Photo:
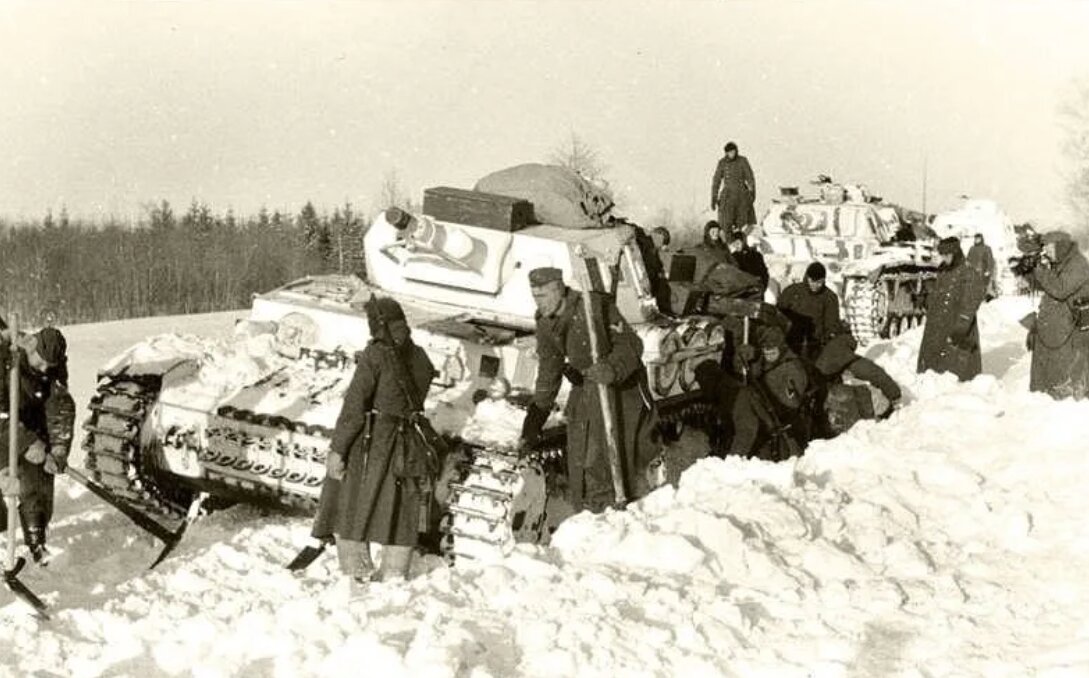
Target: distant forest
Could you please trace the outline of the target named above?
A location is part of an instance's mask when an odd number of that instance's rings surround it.
[[[50,214],[36,223],[0,223],[0,313],[18,312],[25,325],[40,325],[50,321],[59,325],[157,315],[200,313],[249,307],[252,293],[266,291],[304,275],[337,272],[365,275],[362,239],[368,220],[348,203],[322,215],[309,202],[295,215],[264,211],[241,220],[229,212],[214,215],[209,207],[195,201],[180,215],[165,200],[147,211],[140,223],[89,224]]]

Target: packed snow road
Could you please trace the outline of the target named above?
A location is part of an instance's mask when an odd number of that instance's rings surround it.
[[[981,310],[985,374],[965,385],[948,376],[913,374],[920,329],[867,351],[907,387],[909,403],[886,422],[864,422],[836,440],[813,443],[802,458],[783,463],[704,459],[684,474],[677,488],[664,487],[625,512],[575,516],[562,525],[549,548],[524,546],[499,565],[451,571],[437,559],[425,560],[409,583],[377,584],[353,600],[336,580],[332,555],[325,556],[299,578],[282,569],[308,531],[308,521],[239,507],[198,522],[174,556],[153,573],[146,570],[158,546],[81,488],[62,481],[51,543],[62,551],[48,569],[30,571],[24,580],[51,604],[55,620],[42,624],[0,592],[0,671],[15,675],[236,675],[513,676],[1089,676],[1089,491],[1089,403],[1057,402],[1027,391],[1028,360],[1017,320],[1029,307],[1026,299],[1002,299]],[[70,327],[74,390],[81,405],[91,393],[95,366],[132,342],[154,332],[226,333],[236,313]]]

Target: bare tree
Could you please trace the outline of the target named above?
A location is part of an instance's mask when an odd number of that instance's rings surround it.
[[[1074,81],[1070,95],[1060,108],[1059,114],[1064,136],[1063,151],[1070,165],[1066,179],[1067,198],[1074,215],[1078,236],[1084,239],[1089,231],[1089,75]]]
[[[413,203],[410,196],[403,187],[399,176],[396,170],[392,169],[386,172],[379,190],[379,198],[377,204],[380,210],[390,207],[399,207],[413,212]]]
[[[599,153],[596,149],[576,133],[572,131],[569,136],[553,150],[549,157],[549,162],[574,170],[591,180],[602,180],[608,168],[603,162]]]

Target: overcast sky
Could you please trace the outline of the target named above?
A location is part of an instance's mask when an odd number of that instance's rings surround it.
[[[427,185],[470,186],[487,172],[523,162],[543,161],[573,130],[598,150],[631,215],[641,218],[663,206],[681,211],[708,207],[711,171],[725,141],[736,140],[758,175],[758,208],[783,184],[802,184],[820,172],[865,183],[877,192],[919,208],[925,157],[930,210],[952,207],[961,193],[997,198],[1016,219],[1063,220],[1061,135],[1056,111],[1074,76],[1089,74],[1089,2],[706,2],[615,2],[117,3],[3,3],[0,12],[0,215],[38,215],[62,205],[78,215],[129,214],[163,197],[182,207],[195,197],[219,209],[252,214],[262,205],[293,210],[308,199],[328,209],[346,200],[373,208],[385,173],[393,170],[417,200]]]

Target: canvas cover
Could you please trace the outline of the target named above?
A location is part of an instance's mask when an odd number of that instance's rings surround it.
[[[586,229],[601,228],[607,226],[607,216],[614,205],[612,197],[607,187],[594,183],[573,170],[561,166],[530,163],[516,166],[489,174],[476,183],[474,190],[528,200],[533,204],[535,217],[539,222],[574,229]]]

